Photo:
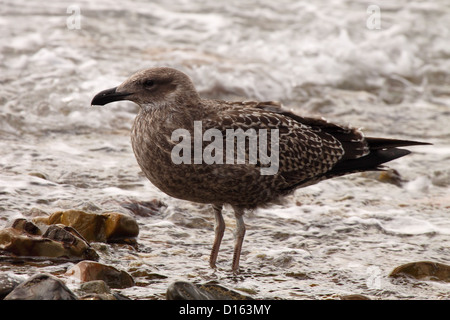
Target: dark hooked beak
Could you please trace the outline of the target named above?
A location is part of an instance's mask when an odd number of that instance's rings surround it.
[[[91,102],[91,105],[100,105],[102,106],[109,103],[122,100],[126,100],[126,97],[132,94],[133,93],[122,92],[118,92],[116,91],[117,87],[109,89],[100,92],[96,95],[94,97]]]

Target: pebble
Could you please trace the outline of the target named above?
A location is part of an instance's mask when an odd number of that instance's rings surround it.
[[[82,261],[66,271],[66,276],[72,276],[77,278],[84,282],[96,280],[102,280],[111,288],[116,288],[120,289],[134,286],[135,283],[131,275],[124,271],[119,270],[112,266],[102,264],[97,262],[89,261]]]
[[[79,290],[83,293],[79,299],[82,300],[130,300],[130,299],[118,293],[112,291],[105,281],[101,280],[95,280],[82,283]]]
[[[450,282],[450,266],[440,263],[428,261],[419,261],[405,264],[400,266],[396,268],[390,273],[390,277],[409,277],[420,280],[430,280],[435,281]]]
[[[129,298],[117,293],[101,293],[103,294],[91,293],[93,294],[88,294],[83,296],[78,299],[80,300],[131,300]]]
[[[433,184],[433,185],[441,187],[448,187],[450,184],[450,170],[443,170],[437,169],[439,170],[435,170],[432,174],[431,180]]]
[[[374,179],[380,182],[393,184],[399,187],[402,187],[405,182],[405,181],[397,170],[389,168],[384,171],[376,171],[366,172],[360,173],[361,176],[366,178],[373,179]]]
[[[372,300],[368,297],[360,294],[349,294],[351,295],[346,295],[340,296],[340,299],[343,300]]]
[[[87,282],[81,283],[80,290],[81,290],[87,293],[102,294],[108,293],[107,294],[111,293],[111,291],[109,287],[104,280],[93,280],[93,281],[89,281]]]
[[[150,201],[144,201],[127,203],[123,203],[121,206],[131,211],[134,215],[146,217],[155,215],[160,213],[161,209],[166,207],[168,206],[159,200],[155,199],[154,199]]]

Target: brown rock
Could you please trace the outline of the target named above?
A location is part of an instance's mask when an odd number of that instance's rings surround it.
[[[98,256],[85,240],[76,236],[76,233],[72,233],[59,226],[53,226],[46,231],[42,236],[32,227],[28,224],[22,221],[20,224],[24,229],[11,227],[0,230],[0,249],[7,253],[17,256],[28,257],[43,257],[69,259],[75,261],[86,259],[98,260]],[[32,234],[26,231],[31,228]],[[12,223],[16,227],[19,225]]]
[[[39,223],[43,223],[48,225],[53,224],[62,224],[74,228],[89,242],[116,242],[124,239],[135,238],[139,232],[139,228],[135,219],[129,216],[116,212],[99,214],[93,213],[89,213],[79,210],[58,211],[47,217],[40,217],[33,219],[34,222]]]
[[[84,253],[80,256],[84,259],[93,260],[98,260],[98,256],[94,249],[91,248],[89,244],[75,229],[71,227],[58,224],[49,226],[43,236],[43,237],[62,243],[63,247],[66,248],[72,252],[77,252]]]
[[[125,215],[120,213],[113,212],[109,213],[104,213],[103,216],[106,217],[105,224],[105,234],[108,242],[114,242],[119,241],[124,239],[133,238],[137,237],[139,233],[139,228],[135,219],[130,216]]]
[[[85,242],[87,242],[74,228],[60,224],[55,224],[48,227],[43,235],[43,237],[57,241],[64,242],[70,245],[76,242],[77,238],[81,239]]]
[[[450,282],[450,266],[443,264],[434,262],[426,261],[422,261],[418,262],[414,262],[402,265],[396,268],[391,272],[390,277],[400,277],[405,276],[414,278],[420,280],[428,280]]]
[[[114,288],[125,288],[133,286],[135,284],[133,279],[127,272],[118,270],[114,267],[95,262],[89,261],[82,261],[77,264],[71,268],[65,274],[69,276],[73,276],[84,282],[96,280],[103,280],[109,287]]]
[[[60,211],[54,213],[48,217],[44,218],[37,218],[32,220],[36,222],[41,222],[45,223],[49,225],[54,224],[61,224],[75,228],[88,242],[98,241],[96,242],[106,242],[105,227],[104,223],[106,219],[104,216],[96,214],[91,213],[87,213],[83,211],[77,210],[69,210],[65,211]]]
[[[38,226],[37,226],[32,222],[24,218],[18,218],[11,223],[11,227],[19,231],[22,231],[32,235],[41,235],[42,233]]]

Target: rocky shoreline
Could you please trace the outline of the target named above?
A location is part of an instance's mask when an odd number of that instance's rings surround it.
[[[126,295],[121,294],[121,289],[128,288],[139,285],[144,287],[149,284],[141,283],[139,279],[161,280],[168,277],[158,273],[144,272],[130,262],[127,270],[99,261],[103,250],[139,250],[139,225],[133,216],[117,212],[95,213],[78,210],[57,211],[49,216],[40,216],[29,220],[22,218],[14,220],[5,228],[0,230],[0,262],[13,265],[61,265],[65,266],[54,274],[39,272],[25,279],[19,274],[14,274],[14,267],[0,275],[0,299],[9,300],[130,300]],[[167,285],[167,290],[159,296],[168,300],[245,300],[260,299],[256,293],[241,288],[242,293],[227,288],[215,281],[204,283],[194,283],[187,281],[175,281]],[[389,278],[399,286],[409,282],[435,281],[450,283],[450,265],[428,261],[410,262],[392,269]],[[331,295],[332,299],[355,300],[374,299],[370,295],[360,294]],[[128,207],[132,213],[142,213],[146,207],[139,204],[133,204]],[[307,275],[289,274],[289,278],[308,279]]]

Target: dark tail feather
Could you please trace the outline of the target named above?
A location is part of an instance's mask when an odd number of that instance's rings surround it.
[[[367,137],[366,140],[369,146],[369,149],[372,150],[400,147],[418,145],[430,145],[431,143],[420,142],[416,141],[404,140],[389,139],[383,138],[375,138]]]
[[[360,158],[354,159],[350,159],[337,164],[332,170],[328,172],[331,176],[338,175],[353,173],[357,172],[368,171],[375,170],[373,171],[381,170],[381,165],[392,160],[402,157],[411,153],[409,150],[393,148],[388,149],[379,149],[371,150],[370,154],[366,156]]]
[[[383,170],[382,164],[412,153],[408,150],[396,148],[398,147],[420,145],[431,145],[429,143],[414,141],[379,138],[366,138],[366,139],[370,152],[368,155],[359,158],[347,159],[337,164],[332,170],[327,173],[327,176],[337,176],[352,173],[366,171],[372,171]]]

